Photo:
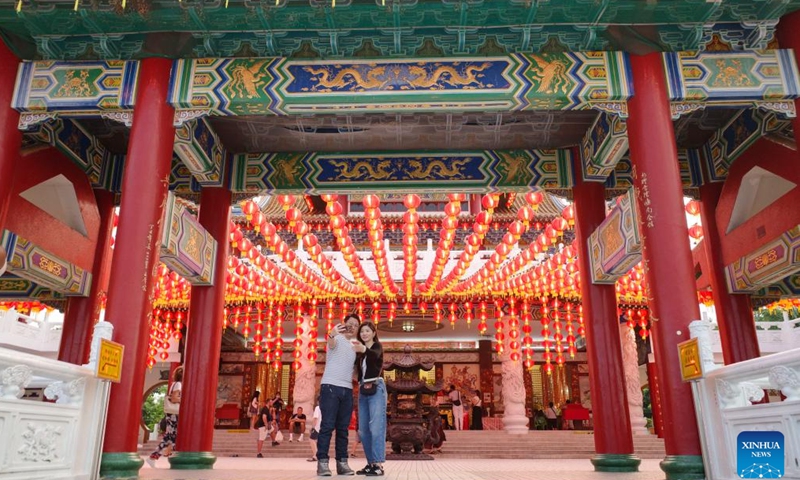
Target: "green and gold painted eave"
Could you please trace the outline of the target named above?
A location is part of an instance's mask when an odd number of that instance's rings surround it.
[[[547,54],[521,54],[475,58],[421,58],[405,60],[355,60],[336,62],[297,60],[282,58],[217,58],[176,60],[169,101],[179,111],[194,110],[213,115],[284,115],[362,113],[470,112],[541,110],[562,110],[598,108],[625,113],[624,103],[631,95],[630,71],[626,54],[619,52],[566,52]]]
[[[298,58],[408,57],[437,55],[454,56],[563,50],[636,50],[644,47],[652,51],[699,49],[714,42],[714,35],[733,48],[764,48],[780,16],[800,8],[800,0],[676,0],[653,2],[638,0],[340,0],[156,0],[128,0],[124,11],[119,0],[79,0],[76,12],[72,0],[37,2],[23,0],[19,13],[14,9],[18,0],[4,0],[0,2],[0,34],[24,58],[70,59],[135,58],[157,55],[179,58],[214,56],[282,56]]]

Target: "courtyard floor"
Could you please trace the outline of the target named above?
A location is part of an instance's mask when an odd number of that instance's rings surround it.
[[[385,464],[386,480],[602,480],[624,479],[635,480],[661,480],[666,477],[659,467],[659,460],[643,460],[638,473],[596,473],[587,459],[566,460],[562,459],[552,460],[464,459],[443,459],[431,461],[390,461]],[[156,470],[145,464],[140,471],[140,479],[191,480],[310,480],[320,478],[315,475],[316,464],[303,459],[289,458],[236,458],[224,457],[218,459],[213,470],[170,470],[167,459],[159,459]],[[356,458],[349,461],[353,470],[363,468],[364,458]]]

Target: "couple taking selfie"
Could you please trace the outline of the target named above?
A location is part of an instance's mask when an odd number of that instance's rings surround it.
[[[332,472],[329,463],[329,451],[332,434],[336,433],[335,451],[336,471],[338,475],[353,475],[380,476],[384,475],[387,391],[382,377],[383,349],[378,339],[376,326],[371,322],[362,323],[359,315],[349,314],[343,324],[338,324],[328,332],[326,364],[321,382],[319,405],[322,417],[317,444],[317,476],[331,476]],[[355,473],[348,464],[348,429],[353,409],[353,398],[352,383],[354,368],[358,379],[359,388],[358,431],[368,464]]]

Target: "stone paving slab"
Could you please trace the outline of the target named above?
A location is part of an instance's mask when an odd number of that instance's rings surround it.
[[[617,480],[662,480],[666,477],[659,467],[659,460],[643,460],[638,473],[595,473],[591,464],[587,459],[567,460],[500,460],[438,459],[434,461],[388,461],[385,466],[386,475],[382,478],[389,480]],[[140,473],[140,479],[145,480],[316,480],[322,478],[315,475],[316,464],[302,459],[288,458],[218,458],[214,470],[200,470],[192,471],[170,470],[167,459],[160,459],[155,470],[145,464]],[[364,460],[356,458],[350,460],[350,465],[354,470],[363,467]],[[365,477],[349,477],[357,480]]]

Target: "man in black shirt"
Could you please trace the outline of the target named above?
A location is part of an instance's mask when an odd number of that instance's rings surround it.
[[[300,434],[298,441],[302,442],[304,438],[304,435],[306,423],[306,416],[303,412],[303,408],[298,406],[295,414],[293,414],[289,422],[289,426],[290,432],[289,437],[289,441],[293,443],[293,434]]]
[[[276,431],[273,427],[273,418],[270,412],[270,408],[267,406],[263,406],[260,410],[255,426],[258,428],[259,434],[257,445],[257,458],[263,458],[262,451],[263,444],[269,434],[271,438],[273,447],[278,444],[275,440]]]

